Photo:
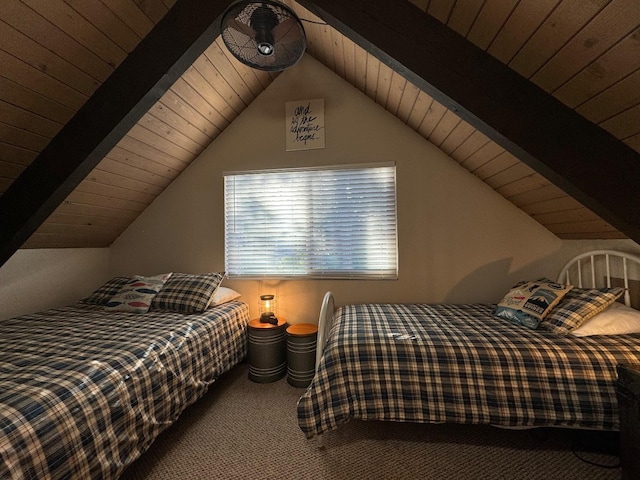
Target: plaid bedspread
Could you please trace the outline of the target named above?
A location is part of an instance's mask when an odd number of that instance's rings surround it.
[[[114,479],[149,446],[159,433],[177,419],[182,410],[203,395],[214,380],[242,359],[247,351],[246,329],[249,308],[242,302],[231,302],[213,308],[200,315],[159,312],[140,314],[105,312],[101,306],[74,306],[0,321],[0,479]]]
[[[298,419],[301,430],[309,438],[335,428],[350,419],[435,423],[443,422],[485,424],[504,426],[561,426],[613,430],[619,427],[615,384],[617,363],[640,363],[640,335],[586,337],[560,336],[547,331],[531,330],[492,316],[493,305],[414,305],[367,304],[338,308],[317,375],[298,403]]]

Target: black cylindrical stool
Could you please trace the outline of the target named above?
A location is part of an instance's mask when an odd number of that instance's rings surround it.
[[[310,324],[296,324],[290,326],[286,329],[287,335],[287,351],[288,375],[287,380],[292,386],[301,387],[307,387],[313,378],[315,373],[315,362],[317,335],[317,326]]]
[[[267,383],[275,381],[283,377],[286,373],[286,320],[279,318],[276,326],[269,323],[261,323],[259,319],[254,319],[249,322],[248,332],[249,342],[248,349],[249,371],[248,376],[250,380],[260,383]]]

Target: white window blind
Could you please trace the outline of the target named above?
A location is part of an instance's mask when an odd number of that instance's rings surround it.
[[[279,170],[232,173],[224,175],[225,217],[225,269],[229,277],[251,277],[364,278],[397,278],[397,247],[395,165],[381,165]]]

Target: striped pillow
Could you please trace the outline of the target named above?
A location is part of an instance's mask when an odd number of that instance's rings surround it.
[[[224,272],[212,272],[214,273],[196,274],[174,273],[153,300],[150,310],[159,310],[172,311],[184,313],[201,313],[207,308],[216,290],[224,278]]]
[[[574,288],[566,294],[562,300],[550,311],[542,321],[540,326],[561,335],[566,335],[590,318],[606,309],[610,305],[616,301],[624,292],[624,288],[620,287],[614,287],[612,288],[584,289]]]

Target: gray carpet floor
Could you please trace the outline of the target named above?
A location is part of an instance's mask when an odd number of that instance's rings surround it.
[[[290,386],[285,378],[269,384],[256,384],[247,379],[247,364],[241,364],[217,381],[203,398],[185,411],[176,423],[162,434],[145,454],[122,475],[121,480],[228,479],[577,479],[620,479],[621,475],[617,453],[617,435],[556,429],[508,430],[484,426],[462,425],[425,425],[353,421],[324,436],[324,445],[321,449],[316,442],[306,440],[296,424],[296,402],[304,390]]]

